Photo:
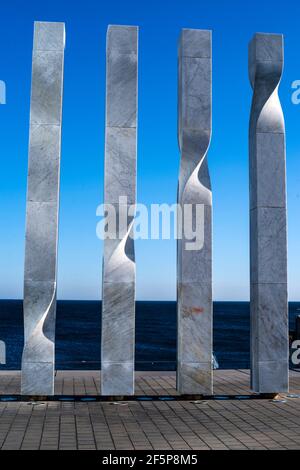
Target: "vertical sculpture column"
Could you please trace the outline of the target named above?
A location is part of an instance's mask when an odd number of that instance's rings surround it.
[[[203,232],[203,244],[195,250],[191,250],[185,233],[187,228],[186,224],[192,221],[184,218],[183,229],[183,238],[178,240],[177,255],[177,305],[178,313],[177,376],[177,388],[181,394],[212,394],[212,197],[210,180],[207,161],[207,154],[211,137],[211,94],[212,74],[211,51],[211,31],[183,29],[179,46],[179,83],[178,134],[181,157],[178,190],[178,202],[181,209],[181,213],[185,213],[188,204],[193,206],[192,226],[196,226],[196,206],[203,209],[197,213],[202,217],[201,223]]]
[[[250,176],[250,245],[251,309],[251,385],[254,391],[264,393],[274,393],[288,391],[288,315],[287,292],[287,253],[286,208],[285,132],[283,115],[278,95],[278,90],[283,68],[283,36],[276,34],[255,34],[249,46],[249,75],[253,92],[249,136]]]
[[[36,22],[34,30],[34,44],[33,53],[29,156],[27,199],[24,294],[24,312],[25,342],[22,360],[22,395],[50,395],[54,393],[54,369],[56,290],[56,275],[57,251],[59,195],[59,181],[61,142],[63,67],[64,61],[65,33],[64,23],[54,23]]]
[[[117,237],[108,232],[104,244],[102,299],[101,392],[104,395],[134,395],[135,312],[135,270],[134,243],[132,238],[133,228],[133,216],[128,216],[130,206],[134,208],[136,203],[137,114],[137,72],[138,28],[129,26],[109,26],[107,34],[106,110],[105,176],[105,203],[114,207],[118,221],[127,219],[127,223],[117,224]]]

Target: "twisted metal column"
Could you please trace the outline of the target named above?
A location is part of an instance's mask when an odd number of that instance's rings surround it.
[[[22,395],[54,395],[54,359],[55,337],[56,286],[57,243],[59,198],[59,182],[61,143],[63,67],[64,62],[65,28],[63,23],[54,23],[36,22],[34,29],[34,42],[32,68],[32,81],[28,178],[26,224],[24,293],[24,313],[25,341],[22,359]]]
[[[287,292],[287,240],[286,217],[286,178],[285,131],[283,115],[278,95],[278,90],[283,68],[283,36],[278,34],[255,34],[249,46],[249,76],[253,92],[253,97],[250,120],[249,139],[250,174],[250,255],[251,301],[251,385],[254,391],[264,393],[274,393],[288,391],[288,315]]]
[[[181,394],[212,394],[212,388],[212,200],[212,195],[207,160],[207,154],[211,137],[211,86],[212,76],[211,53],[211,31],[183,29],[179,45],[179,78],[178,135],[181,157],[178,190],[178,201],[181,211],[178,218],[179,225],[183,228],[182,239],[178,239],[177,254],[177,304],[178,326],[177,362],[177,388]],[[198,221],[201,225],[203,244],[192,250],[186,232],[188,222],[195,227]],[[192,217],[184,217],[189,204],[193,210]],[[196,212],[198,206],[201,210]]]
[[[130,208],[135,207],[136,199],[137,113],[137,68],[138,28],[127,26],[109,26],[107,34],[106,112],[105,176],[105,203],[112,206],[115,210],[118,222],[127,218],[126,224],[121,226],[117,223],[117,235],[108,232],[104,244],[102,298],[102,334],[101,357],[101,394],[106,395],[134,395],[135,314],[135,268],[134,245],[132,237],[134,219],[133,215],[129,216]]]

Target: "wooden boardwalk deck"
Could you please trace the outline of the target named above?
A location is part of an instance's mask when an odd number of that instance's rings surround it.
[[[290,372],[290,394],[282,396],[283,401],[276,401],[267,399],[187,401],[174,400],[168,401],[88,402],[69,402],[59,401],[37,402],[0,402],[0,449],[110,449],[126,450],[130,449],[185,450],[208,449],[300,449],[300,398],[292,395],[300,394],[300,372]],[[56,393],[67,395],[94,395],[99,393],[99,372],[56,372]],[[175,374],[170,372],[147,373],[139,372],[136,378],[136,393],[140,395],[175,395]],[[220,395],[249,394],[249,372],[240,370],[217,370],[215,374],[215,393]],[[20,394],[20,374],[16,372],[0,372],[0,394]]]

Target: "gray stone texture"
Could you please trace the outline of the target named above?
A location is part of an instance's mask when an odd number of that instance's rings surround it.
[[[251,385],[254,391],[261,393],[276,393],[288,391],[288,309],[287,286],[286,168],[284,119],[278,95],[278,86],[280,82],[283,68],[283,36],[278,34],[260,34],[255,34],[249,45],[249,76],[253,91],[253,95],[249,131],[250,187],[250,280],[251,284],[250,295],[251,321]]]
[[[136,128],[118,127],[107,127],[106,132],[105,153],[107,156],[105,163],[105,201],[118,204],[119,200],[119,195],[127,195],[127,204],[135,204],[136,198],[136,185],[131,182],[136,179],[136,159],[137,155],[136,142]]]
[[[178,191],[178,202],[183,211],[186,204],[190,204],[194,207],[198,204],[204,208],[202,222],[204,237],[203,246],[194,250],[186,250],[187,244],[186,233],[178,240],[177,253],[177,304],[178,326],[177,361],[177,389],[182,394],[211,394],[213,389],[212,382],[212,197],[209,173],[207,162],[207,154],[211,137],[211,100],[212,72],[211,49],[211,31],[184,29],[181,34],[179,43],[178,112],[178,138],[181,155]],[[195,222],[195,211],[191,219]]]
[[[130,206],[136,204],[136,171],[137,149],[137,108],[138,28],[130,26],[109,26],[107,33],[106,112],[105,167],[105,178],[104,197],[105,203],[114,206],[118,223],[120,214],[124,220],[124,213],[127,220],[125,227],[117,225],[117,233],[116,238],[108,229],[104,243],[102,294],[102,323],[101,364],[102,370],[101,391],[102,395],[116,395],[121,396],[134,394],[135,313],[135,265],[134,242],[132,238],[134,218],[128,215]],[[126,196],[126,203],[120,202],[119,198]]]
[[[59,188],[61,141],[62,107],[63,73],[65,38],[65,23],[36,22],[34,28],[34,41],[32,65],[32,84],[30,114],[30,132],[26,221],[25,256],[24,291],[24,317],[25,341],[22,359],[22,394],[31,395],[50,395],[54,393],[55,314],[56,310],[56,284]]]

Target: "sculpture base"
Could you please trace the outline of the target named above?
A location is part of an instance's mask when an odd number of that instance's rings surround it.
[[[22,363],[21,388],[21,395],[35,395],[37,396],[42,395],[54,395],[54,363]]]
[[[203,363],[182,363],[178,364],[177,377],[177,391],[182,395],[213,395],[213,376],[211,364]]]

